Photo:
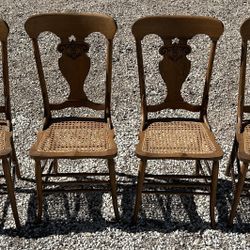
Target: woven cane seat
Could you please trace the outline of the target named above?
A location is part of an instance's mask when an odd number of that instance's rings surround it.
[[[174,121],[172,122],[155,122],[149,125],[145,131],[140,134],[140,141],[138,145],[136,151],[138,156],[144,157],[161,158],[174,158],[178,157],[183,158],[218,158],[222,157],[222,151],[219,146],[216,142],[214,137],[211,131],[207,127],[204,123],[196,122],[190,122]]]
[[[240,160],[249,162],[250,160],[250,124],[245,127],[243,132],[239,137],[239,149],[238,156]]]
[[[0,125],[0,156],[2,156],[10,153],[11,152],[10,139],[11,133],[9,131],[9,127],[4,125]]]
[[[244,130],[243,134],[243,138],[244,150],[246,153],[250,155],[250,125],[247,125]]]
[[[109,128],[107,123],[99,122],[68,121],[66,122],[61,122],[52,124],[49,128],[39,133],[37,142],[34,145],[31,150],[31,156],[48,157],[83,157],[114,156],[117,150],[116,145],[114,141],[114,136],[113,131]]]

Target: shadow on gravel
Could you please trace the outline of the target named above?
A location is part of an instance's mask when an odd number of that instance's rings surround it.
[[[113,210],[111,198],[107,201],[111,204],[107,206],[103,206],[103,193],[57,194],[46,195],[44,205],[44,209],[43,222],[39,224],[35,223],[35,217],[36,207],[35,194],[33,189],[27,189],[17,188],[17,193],[25,193],[30,195],[27,212],[28,217],[25,223],[20,230],[12,229],[3,229],[8,209],[10,209],[8,199],[5,201],[2,212],[0,228],[0,235],[17,236],[27,238],[40,238],[52,235],[61,235],[73,233],[104,231],[109,227],[111,229],[117,229],[131,233],[147,231],[172,232],[178,230],[182,230],[190,232],[202,232],[208,229],[211,229],[209,221],[209,204],[205,207],[206,221],[203,220],[199,214],[197,206],[193,195],[178,196],[178,202],[175,200],[173,195],[144,195],[143,206],[138,222],[136,226],[131,224],[135,195],[135,188],[136,176],[131,176],[120,174],[121,177],[126,177],[126,181],[119,181],[119,195],[121,218],[120,222],[114,222],[109,218],[104,218],[102,214],[107,214],[104,209],[110,209],[109,213],[113,218]],[[249,198],[242,199],[234,228],[227,228],[227,220],[232,198],[231,188],[231,182],[226,180],[219,180],[218,185],[217,214],[217,219],[218,223],[216,229],[225,232],[243,233],[250,232],[250,203]]]
[[[202,232],[211,228],[209,221],[209,199],[208,201],[206,215],[207,213],[208,218],[207,222],[202,219],[198,213],[196,204],[193,195],[184,195],[178,196],[181,201],[176,212],[176,204],[174,209],[172,205],[173,201],[173,195],[147,195],[145,200],[145,196],[144,194],[143,207],[136,226],[130,224],[130,220],[132,216],[135,192],[135,187],[128,186],[123,188],[121,207],[123,212],[122,216],[127,224],[126,228],[122,225],[119,224],[121,230],[125,230],[129,233],[133,233],[147,231],[157,231],[167,233],[178,230],[182,230],[190,232]],[[234,226],[231,228],[228,227],[227,222],[231,207],[232,197],[232,186],[230,181],[219,179],[218,183],[217,202],[217,224],[216,229],[224,232],[245,233],[250,232],[250,202],[249,197],[242,197],[243,202],[238,206],[240,211],[237,215]],[[183,219],[176,218],[178,214],[182,214]]]

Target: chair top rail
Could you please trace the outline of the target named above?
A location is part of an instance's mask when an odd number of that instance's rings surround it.
[[[151,16],[145,17],[140,19],[135,22],[132,28],[132,32],[136,39],[142,40],[146,35],[152,34],[156,34],[163,38],[171,38],[180,37],[189,39],[198,34],[205,34],[209,36],[213,40],[218,40],[222,34],[224,29],[222,22],[217,19],[211,17],[195,16],[172,16]]]
[[[47,31],[51,32],[62,38],[67,38],[72,35],[81,38],[85,37],[94,32],[99,32],[103,34],[108,40],[113,39],[117,28],[115,21],[109,16],[103,14],[95,13],[79,13],[75,14],[69,13],[52,13],[50,14],[45,14],[35,15],[31,17],[27,20],[25,24],[25,28],[28,34],[32,38],[37,38],[40,33]]]

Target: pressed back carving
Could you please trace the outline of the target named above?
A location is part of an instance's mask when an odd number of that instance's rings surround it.
[[[186,104],[183,99],[181,95],[181,90],[182,86],[188,75],[190,71],[191,64],[190,60],[186,57],[191,51],[191,47],[188,45],[186,40],[181,40],[178,42],[174,41],[173,44],[171,39],[164,40],[164,45],[160,48],[159,52],[163,57],[162,61],[160,61],[159,66],[160,73],[163,79],[167,86],[168,93],[166,99],[165,98],[166,107],[172,108],[174,109],[179,107],[180,103],[185,106]]]
[[[147,116],[147,112],[156,112],[167,108],[176,109],[184,109],[189,111],[206,113],[209,87],[209,83],[211,78],[212,67],[215,51],[217,41],[223,32],[223,24],[218,20],[213,18],[205,17],[173,16],[152,16],[142,18],[135,22],[132,28],[133,34],[136,40],[139,77],[143,111]],[[181,90],[182,86],[190,72],[191,67],[191,63],[187,56],[191,52],[191,48],[187,42],[197,34],[204,34],[210,37],[212,45],[211,48],[202,101],[202,105],[195,105],[185,102],[181,94]],[[158,52],[164,57],[159,63],[159,70],[167,88],[167,95],[164,102],[156,105],[147,105],[146,97],[145,80],[143,66],[143,60],[141,42],[145,36],[151,34],[155,34],[161,37],[164,44]]]
[[[112,55],[112,41],[116,31],[116,25],[113,19],[107,15],[85,13],[87,14],[51,14],[37,15],[30,18],[26,21],[25,26],[27,32],[33,41],[34,50],[42,89],[45,106],[47,110],[47,115],[49,115],[50,111],[69,107],[87,107],[98,110],[105,110],[106,113],[109,113],[111,82],[111,77],[112,63],[111,59]],[[49,103],[42,65],[37,38],[43,32],[51,32],[60,38],[60,43],[57,48],[61,55],[58,62],[60,70],[70,87],[70,93],[67,100],[63,103],[53,104]],[[107,56],[106,79],[105,104],[100,104],[90,101],[87,97],[84,91],[84,86],[85,80],[89,72],[91,63],[88,54],[90,45],[84,40],[88,35],[95,32],[99,32],[104,35],[107,41]]]
[[[59,60],[59,67],[62,73],[62,74],[69,84],[70,88],[70,94],[68,98],[69,101],[80,100],[87,100],[87,98],[83,88],[85,80],[88,74],[90,67],[90,59],[87,54],[89,49],[89,45],[83,41],[79,41],[71,40],[70,42],[66,42],[58,44],[58,51],[62,53],[62,55]]]

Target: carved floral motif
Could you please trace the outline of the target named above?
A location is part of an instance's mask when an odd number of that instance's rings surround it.
[[[89,44],[88,44],[82,40],[78,41],[69,37],[68,41],[62,43],[57,46],[58,51],[62,53],[58,61],[60,71],[68,83],[70,87],[70,93],[68,99],[69,101],[76,100],[81,100],[86,99],[86,95],[84,91],[84,83],[89,71],[90,67],[90,59],[87,53],[89,49]]]
[[[89,44],[85,43],[87,42],[81,41],[80,42],[73,40],[69,41],[71,42],[60,43],[57,48],[57,50],[61,53],[63,53],[70,57],[70,58],[75,59],[84,54],[88,52],[89,48]]]
[[[167,87],[167,95],[165,101],[168,105],[168,107],[175,109],[181,106],[178,105],[183,105],[186,107],[187,105],[183,99],[181,93],[182,86],[186,79],[190,71],[191,63],[189,59],[185,56],[191,52],[191,47],[187,44],[185,40],[180,40],[177,42],[169,40],[164,40],[164,46],[161,47],[159,51],[160,54],[163,55],[163,59],[159,63],[159,70],[162,77]]]
[[[173,43],[174,44],[166,45],[162,46],[159,51],[160,54],[169,58],[173,61],[177,61],[183,57],[184,57],[190,53],[191,53],[191,47],[188,45],[187,44]]]

